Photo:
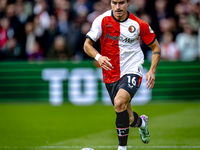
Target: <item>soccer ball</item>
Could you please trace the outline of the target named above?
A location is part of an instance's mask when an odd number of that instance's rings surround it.
[[[82,148],[84,149],[80,149],[83,150],[95,150],[91,148]]]

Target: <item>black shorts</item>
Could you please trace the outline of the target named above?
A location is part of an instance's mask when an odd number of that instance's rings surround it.
[[[113,105],[114,105],[114,99],[116,95],[119,90],[119,89],[123,89],[127,91],[130,94],[131,98],[132,99],[140,86],[142,78],[138,75],[134,74],[127,74],[125,75],[117,81],[113,83],[109,84],[105,84],[110,97]]]

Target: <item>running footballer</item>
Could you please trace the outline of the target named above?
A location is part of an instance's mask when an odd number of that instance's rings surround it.
[[[148,130],[148,118],[146,115],[142,115],[139,117],[137,113],[133,111],[131,105],[130,101],[134,96],[140,86],[143,75],[143,69],[142,65],[144,62],[144,56],[139,43],[140,37],[144,42],[147,45],[152,49],[152,59],[151,66],[149,71],[146,75],[147,83],[147,88],[152,89],[154,85],[155,81],[155,73],[160,59],[160,55],[161,51],[157,40],[154,32],[148,24],[144,21],[135,16],[127,11],[130,0],[111,0],[111,10],[108,11],[97,17],[94,21],[92,25],[91,30],[87,33],[86,38],[84,45],[84,51],[91,57],[95,58],[99,64],[102,68],[103,74],[103,81],[105,84],[109,94],[116,113],[116,124],[118,139],[119,143],[118,150],[127,150],[127,143],[129,131],[129,127],[138,127],[141,139],[145,143],[149,143],[150,138],[150,134]],[[101,48],[101,55],[92,45],[100,38]]]

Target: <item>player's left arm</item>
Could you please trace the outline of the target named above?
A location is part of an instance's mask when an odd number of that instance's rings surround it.
[[[149,71],[146,75],[147,85],[147,87],[149,90],[153,88],[154,87],[155,79],[155,75],[158,64],[160,59],[161,51],[158,41],[155,38],[155,41],[150,45],[149,46],[152,50],[152,57],[151,66]]]

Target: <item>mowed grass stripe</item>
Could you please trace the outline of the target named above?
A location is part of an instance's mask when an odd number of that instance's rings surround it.
[[[31,104],[14,104],[10,103],[6,104],[0,104],[0,148],[11,147],[18,147],[18,149],[28,149],[29,146],[34,148],[29,149],[46,149],[45,146],[49,147],[64,146],[80,146],[77,150],[86,147],[96,146],[95,150],[103,149],[97,146],[117,146],[118,144],[115,127],[115,113],[112,106],[95,105],[91,106],[74,106],[70,104],[65,104],[60,107],[53,107],[48,104],[44,104],[40,105],[39,103]],[[200,120],[198,119],[200,115],[200,102],[190,102],[192,103],[178,101],[174,103],[170,101],[164,101],[160,102],[152,102],[144,106],[133,106],[133,109],[139,113],[137,114],[147,114],[149,117],[149,128],[151,135],[151,140],[148,145],[144,145],[141,141],[139,136],[138,129],[130,129],[128,145],[133,146],[127,150],[137,148],[142,150],[151,149],[155,146],[167,146],[162,148],[166,150],[175,147],[174,149],[184,149],[190,149],[191,147],[200,146],[200,137],[198,132],[200,129]],[[116,150],[116,148],[104,148],[111,150],[111,149]]]
[[[200,111],[200,107],[196,107],[198,108],[189,108],[175,113],[171,113],[167,115],[164,115],[152,117],[149,118],[149,128],[151,135],[151,140],[148,146],[144,146],[144,145],[141,141],[139,136],[138,129],[131,128],[129,134],[129,138],[128,145],[132,148],[138,148],[146,150],[147,149],[157,148],[158,150],[159,148],[166,149],[192,149],[192,148],[196,149],[200,148],[200,146],[199,139],[200,141],[199,133],[197,132],[200,128],[200,120],[196,120],[195,123],[192,123],[195,118],[198,118]],[[118,145],[117,140],[116,132],[113,128],[113,130],[110,130],[96,134],[92,134],[84,137],[68,140],[56,143],[51,146],[68,145],[83,145],[80,147],[89,147],[94,148],[101,149],[97,146],[104,145],[108,146],[111,145]],[[185,121],[185,117],[186,118],[189,117],[189,118],[186,123]]]

